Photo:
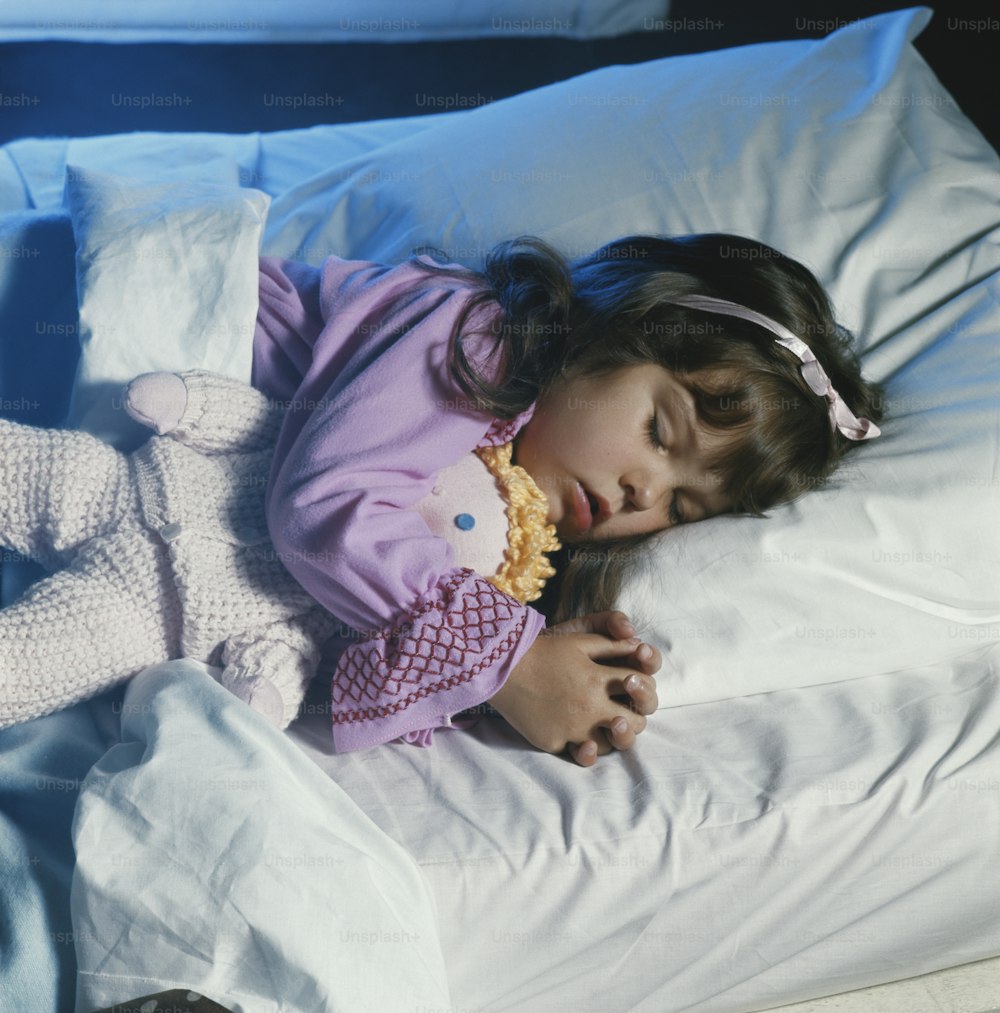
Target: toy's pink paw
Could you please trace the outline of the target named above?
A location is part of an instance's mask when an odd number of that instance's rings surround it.
[[[284,702],[278,689],[269,680],[261,678],[255,678],[240,682],[230,687],[231,691],[253,709],[260,713],[273,725],[278,728],[282,728],[284,723]]]
[[[143,374],[131,381],[126,391],[125,402],[126,411],[134,418],[160,435],[168,433],[177,427],[184,413],[187,403],[187,389],[181,377],[174,373],[163,371]]]

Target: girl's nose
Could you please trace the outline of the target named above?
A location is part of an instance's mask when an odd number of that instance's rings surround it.
[[[636,481],[626,485],[629,499],[637,509],[647,510],[655,503],[655,494],[653,491],[651,483],[647,481]]]

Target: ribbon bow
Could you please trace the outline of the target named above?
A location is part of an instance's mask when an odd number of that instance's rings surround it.
[[[878,437],[882,431],[870,420],[855,416],[835,389],[822,366],[806,343],[781,324],[769,317],[734,302],[713,297],[692,295],[679,297],[670,301],[674,304],[740,318],[759,324],[773,333],[778,344],[788,349],[800,359],[802,376],[812,391],[827,400],[831,426],[839,431],[848,439],[861,441]]]

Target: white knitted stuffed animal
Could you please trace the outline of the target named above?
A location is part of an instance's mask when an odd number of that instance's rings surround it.
[[[295,719],[328,637],[349,632],[292,579],[268,538],[263,496],[284,408],[250,386],[218,374],[195,371],[145,374],[130,382],[123,396],[127,412],[157,433],[129,456],[80,431],[42,429],[0,419],[0,542],[53,571],[0,613],[0,727],[22,722],[94,696],[155,663],[187,656],[222,669],[220,682],[282,729]],[[477,569],[520,600],[532,600],[551,571],[542,552],[558,547],[552,527],[544,525],[545,499],[522,470],[509,465],[510,445],[480,451],[439,474],[433,491],[417,507],[433,532],[452,542],[456,565]]]
[[[294,718],[325,641],[338,625],[294,580],[276,555],[266,533],[264,488],[282,414],[260,391],[218,374],[192,372],[144,374],[124,391],[125,410],[160,433],[128,456],[79,431],[41,429],[0,419],[0,542],[54,570],[0,614],[0,727],[33,718],[95,695],[155,663],[187,656],[223,668],[221,682],[282,728]]]

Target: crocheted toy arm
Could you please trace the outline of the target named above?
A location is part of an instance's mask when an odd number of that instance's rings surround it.
[[[266,627],[232,636],[225,642],[222,655],[223,669],[220,679],[221,684],[280,729],[286,728],[298,715],[309,683],[316,672],[324,643],[333,633],[337,625],[336,620],[322,609],[316,608],[307,613]]]
[[[253,387],[227,376],[202,370],[190,370],[178,373],[160,372],[142,374],[129,383],[124,392],[124,407],[131,416],[160,435],[166,435],[207,454],[268,449],[275,443],[284,412],[282,403],[271,400]]]

